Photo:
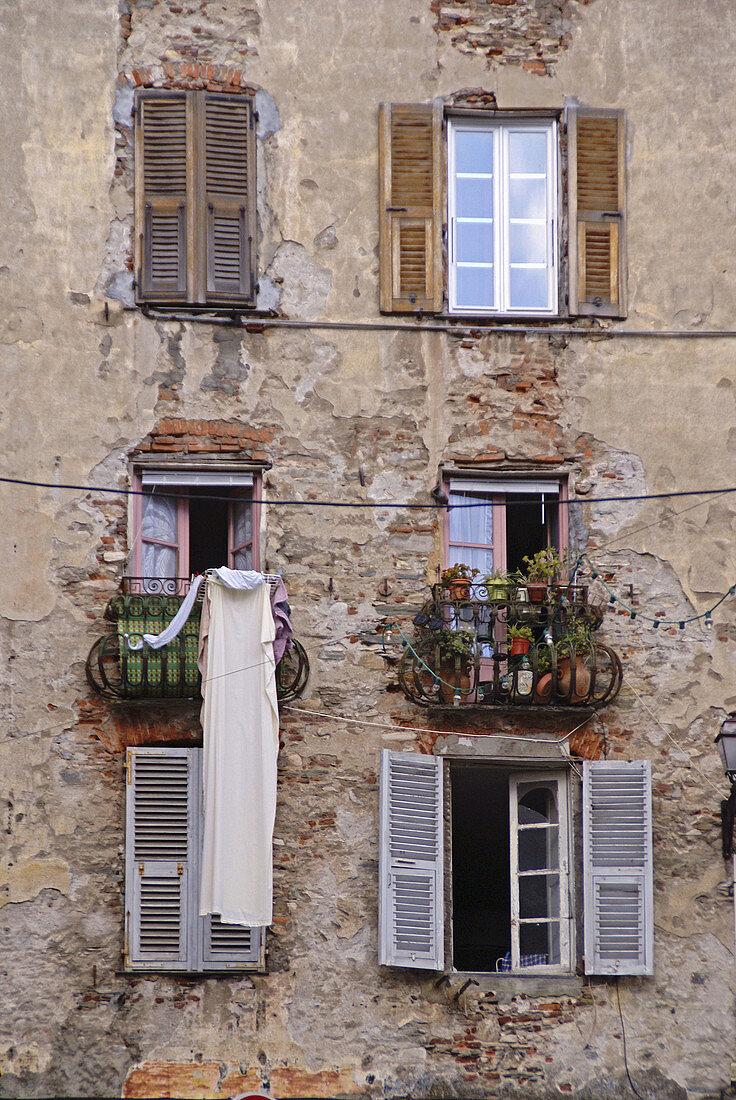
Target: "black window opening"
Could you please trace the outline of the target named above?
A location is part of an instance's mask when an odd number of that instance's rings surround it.
[[[560,540],[558,496],[550,494],[508,493],[506,497],[506,550],[507,572],[512,573],[518,571],[524,572],[523,557],[532,557],[539,551],[548,547],[559,549]]]

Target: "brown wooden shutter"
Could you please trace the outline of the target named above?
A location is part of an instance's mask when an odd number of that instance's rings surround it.
[[[442,307],[443,295],[441,234],[443,182],[442,105],[384,105],[380,107],[379,146],[380,188],[380,309],[385,312],[439,311]]]
[[[623,111],[590,109],[573,106],[566,109],[568,149],[570,314],[624,317],[626,312],[625,197],[625,124]]]
[[[187,301],[187,288],[189,187],[187,155],[190,125],[186,93],[174,93],[138,92],[136,142],[137,267],[137,292],[139,300]]]
[[[200,130],[203,134],[201,194],[203,198],[203,208],[206,267],[206,302],[225,301],[235,304],[255,305],[255,274],[253,242],[255,223],[255,134],[253,104],[249,97],[209,94],[202,99],[203,117]]]

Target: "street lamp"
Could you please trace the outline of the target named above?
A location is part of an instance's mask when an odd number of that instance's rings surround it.
[[[736,782],[736,713],[731,713],[721,724],[720,731],[715,740],[721,756],[725,773],[732,785]]]

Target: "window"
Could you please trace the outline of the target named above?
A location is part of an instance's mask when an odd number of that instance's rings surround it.
[[[185,577],[225,564],[236,569],[258,569],[259,504],[253,505],[253,487],[261,478],[250,472],[218,470],[201,471],[143,468],[134,472],[134,488],[142,493],[133,497],[132,571],[134,575],[152,579]]]
[[[449,307],[451,311],[482,312],[555,313],[557,308],[557,251],[555,235],[557,220],[556,122],[483,123],[478,120],[448,120]]]
[[[126,819],[125,968],[192,972],[235,969],[261,969],[264,962],[264,929],[223,923],[218,916],[199,917],[199,874],[202,837],[202,750],[198,748],[131,748],[127,750]]]
[[[193,91],[168,91],[147,89],[136,92],[136,262],[138,302],[244,307],[255,306],[255,138],[253,102],[251,96]]]
[[[518,767],[467,758],[452,759],[383,750],[381,764],[379,962],[385,965],[444,970],[445,940],[450,944],[453,969],[526,974],[565,974],[574,969],[573,850],[582,864],[585,887],[585,973],[652,974],[652,884],[651,775],[649,762],[585,762],[583,773],[583,837],[571,837],[570,774],[552,764]],[[450,810],[445,838],[445,768],[449,776]],[[451,877],[445,892],[445,872]]]
[[[454,314],[553,316],[560,314],[625,317],[625,247],[624,118],[622,110],[590,110],[573,104],[558,112],[448,111],[445,119],[440,104],[381,106],[379,141],[381,173],[381,267],[380,306],[383,312],[440,312],[445,308]],[[567,187],[563,195],[561,165],[567,163]],[[567,221],[567,240],[562,239],[558,226]]]
[[[548,546],[563,550],[567,545],[567,508],[559,506],[566,500],[566,481],[557,479],[485,479],[465,477],[445,477],[444,486],[450,505],[444,524],[444,558],[448,566],[460,561],[478,570],[481,576],[496,570],[514,571],[523,569],[523,559]]]

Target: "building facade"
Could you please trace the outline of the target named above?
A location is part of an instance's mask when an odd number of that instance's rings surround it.
[[[1,971],[0,1095],[228,1096],[263,1089],[275,1096],[717,1097],[729,1084],[735,1047],[732,870],[722,857],[720,803],[728,792],[713,740],[732,707],[734,552],[734,449],[734,75],[736,23],[728,0],[710,0],[695,20],[683,0],[403,0],[315,5],[292,0],[79,0],[62,11],[38,0],[2,4],[4,159],[2,192],[0,652],[5,670],[0,745],[5,844],[0,865]],[[221,564],[284,578],[297,642],[279,669],[280,718],[272,925],[247,929],[198,914],[202,746],[196,659],[198,612],[160,657],[129,642],[170,622],[194,575]],[[534,556],[565,559],[540,605],[517,575]],[[460,563],[478,571],[468,591],[453,591],[443,572]],[[511,638],[528,627],[528,656],[510,657]]]

